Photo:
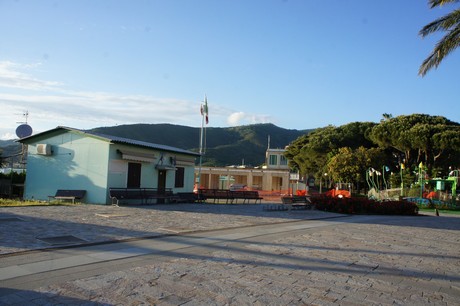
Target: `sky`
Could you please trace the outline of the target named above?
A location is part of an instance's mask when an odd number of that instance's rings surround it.
[[[449,55],[436,70],[432,70],[423,78],[418,75],[419,66],[442,36],[438,34],[422,39],[418,33],[424,25],[457,8],[458,4],[430,10],[426,0],[391,0],[387,1],[347,0],[316,1],[312,0],[64,0],[0,0],[0,139],[15,139],[17,127],[25,122],[33,128],[33,134],[62,126],[80,129],[140,123],[166,123],[196,127],[202,126],[200,107],[206,96],[209,110],[209,127],[226,127],[262,123],[272,123],[282,128],[302,130],[332,125],[338,126],[357,121],[379,122],[385,112],[394,116],[420,113],[442,116],[460,123],[459,86],[460,50]]]

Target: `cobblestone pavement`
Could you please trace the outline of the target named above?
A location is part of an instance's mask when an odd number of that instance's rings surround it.
[[[442,215],[413,217],[381,216],[370,218],[359,216],[331,219],[331,225],[313,228],[292,236],[270,240],[254,240],[240,241],[215,249],[209,254],[201,256],[176,256],[146,265],[87,278],[55,284],[32,291],[23,291],[0,299],[0,304],[65,305],[268,305],[460,305],[460,217]],[[142,208],[81,207],[53,207],[26,209],[0,209],[1,218],[20,218],[25,221],[4,221],[1,229],[4,236],[4,223],[15,224],[15,231],[29,223],[39,223],[36,234],[56,235],[50,227],[92,242],[107,239],[121,239],[140,236],[154,236],[162,233],[292,221],[302,219],[314,219],[336,215],[315,211],[265,212],[257,205],[242,206],[222,205],[183,205]],[[2,236],[0,240],[2,249],[7,246],[10,251],[28,248]],[[80,228],[76,234],[70,230]],[[107,214],[97,218],[95,214]]]
[[[264,204],[251,205],[247,204],[234,204],[230,205],[218,204],[165,204],[130,207],[124,206],[80,205],[56,206],[0,207],[0,254],[53,247],[53,245],[39,239],[44,238],[71,236],[83,240],[82,243],[95,243],[114,240],[120,240],[143,237],[153,237],[162,235],[225,228],[276,223],[307,219],[316,219],[341,215],[314,210],[278,211],[267,211],[263,209]]]

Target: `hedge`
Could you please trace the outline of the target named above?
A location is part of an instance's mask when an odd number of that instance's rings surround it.
[[[394,215],[418,215],[418,206],[414,203],[403,201],[376,201],[371,199],[354,197],[350,198],[335,198],[324,196],[316,196],[311,198],[311,200],[318,210],[340,213],[351,214],[371,214]]]

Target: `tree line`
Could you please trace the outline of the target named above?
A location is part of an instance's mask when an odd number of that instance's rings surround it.
[[[285,153],[293,170],[298,170],[302,176],[318,179],[327,174],[328,179],[337,182],[344,182],[353,184],[358,189],[366,185],[366,174],[370,169],[374,169],[391,179],[393,189],[399,187],[402,179],[406,184],[413,181],[422,166],[424,175],[431,178],[447,176],[452,169],[458,169],[460,165],[460,124],[449,120],[444,117],[421,114],[404,115],[395,117],[389,114],[384,114],[382,119],[379,123],[367,122],[354,122],[338,127],[330,125],[316,130],[298,138],[290,144]]]

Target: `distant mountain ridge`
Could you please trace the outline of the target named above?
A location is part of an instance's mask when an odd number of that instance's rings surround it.
[[[265,152],[268,146],[269,137],[270,139],[270,148],[283,148],[291,142],[301,136],[308,133],[313,130],[294,130],[284,129],[271,124],[256,124],[243,126],[224,128],[215,128],[209,127],[205,129],[206,151],[203,160],[203,165],[214,166],[240,165],[242,164],[256,166],[263,164],[265,160]],[[109,127],[102,127],[91,129],[91,131],[105,134],[172,146],[197,152],[199,151],[200,135],[200,128],[191,127],[169,124],[134,124]]]
[[[14,140],[0,140],[0,156],[3,158],[7,158],[13,156],[13,162],[17,162],[20,158],[15,156],[21,153],[22,150],[21,145]],[[11,160],[8,160],[8,163],[11,163]]]
[[[262,165],[265,161],[265,154],[270,137],[270,148],[284,148],[291,142],[299,137],[314,130],[294,130],[281,128],[271,124],[256,124],[242,126],[223,128],[219,128],[209,127],[205,129],[206,149],[203,159],[203,165],[208,166],[221,166],[238,165],[257,166]],[[193,151],[199,153],[200,133],[200,128],[169,124],[133,124],[129,125],[121,125],[109,127],[100,127],[92,129],[89,131],[153,143],[162,144]],[[0,152],[3,148],[3,158],[21,152],[21,145],[13,140],[0,141]]]

